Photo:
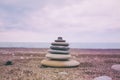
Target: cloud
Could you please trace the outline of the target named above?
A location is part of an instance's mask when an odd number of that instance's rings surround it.
[[[7,41],[5,40],[12,41],[39,41],[47,41],[52,38],[54,38],[58,36],[62,36],[66,38],[68,40],[78,42],[88,42],[87,39],[90,42],[119,42],[120,36],[117,34],[120,34],[120,8],[119,10],[120,4],[119,6],[120,1],[118,0],[59,0],[61,1],[53,0],[24,0],[13,0],[7,1],[9,0],[3,0],[5,1],[0,1],[1,8],[0,9],[0,35],[4,37],[0,37],[0,41]],[[22,38],[22,35],[24,35],[24,38]],[[109,36],[112,35],[112,37]],[[29,36],[28,37],[28,38],[25,37]],[[37,38],[40,37],[42,38]]]
[[[67,5],[68,6],[62,5],[65,7],[59,7],[51,5],[48,5],[41,9],[30,13],[24,20],[26,20],[25,23],[29,26],[33,27],[33,26],[37,29],[41,28],[42,25],[44,29],[45,28],[52,27],[56,28],[61,27],[77,28],[81,28],[81,30],[96,30],[95,28],[103,30],[104,29],[108,28],[113,27],[114,24],[115,27],[119,27],[119,21],[117,20],[120,12],[119,7],[119,5],[115,4],[111,4],[113,3],[112,0],[111,0],[108,2],[102,3],[105,1],[97,1],[93,0],[89,1],[87,0],[82,3],[78,4],[77,2],[77,4]],[[115,10],[115,11],[112,10],[116,9]],[[116,24],[117,22],[117,26]],[[112,26],[110,26],[111,24]],[[92,3],[93,2],[95,3]]]
[[[38,33],[27,31],[14,30],[10,31],[2,32],[0,34],[0,41],[3,42],[8,42],[9,39],[9,42],[52,42],[59,36],[56,36],[56,34],[47,33],[47,34]],[[68,42],[89,42],[87,43],[92,42],[115,42],[113,41],[119,42],[120,40],[120,36],[118,37],[119,34],[115,36],[116,35],[109,34],[111,35],[102,34],[106,36],[101,36],[101,34],[88,33],[90,34],[88,35],[89,34],[84,34],[76,33],[78,34],[68,33],[70,34],[65,34],[63,35],[63,39],[64,39]]]
[[[0,41],[3,42],[8,42],[9,39],[9,42],[47,42],[51,41],[52,42],[56,37],[53,36],[55,35],[41,34],[40,34],[28,31],[14,30],[10,31],[2,32],[0,34]]]

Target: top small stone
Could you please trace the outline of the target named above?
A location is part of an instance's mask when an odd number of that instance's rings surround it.
[[[62,37],[58,37],[58,40],[63,40]]]
[[[57,42],[67,42],[61,38],[63,37],[58,37],[58,39],[54,41]]]

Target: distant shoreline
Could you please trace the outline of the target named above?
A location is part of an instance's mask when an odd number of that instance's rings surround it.
[[[77,54],[90,55],[95,55],[93,54],[98,55],[104,55],[102,54],[109,55],[113,55],[117,54],[120,55],[120,49],[87,49],[75,48],[71,48],[70,51],[71,54]],[[4,53],[2,54],[6,53],[4,54],[18,53],[22,53],[20,52],[27,54],[40,54],[42,52],[43,54],[43,51],[45,55],[47,53],[49,48],[23,48],[13,47],[9,47],[3,48],[5,47],[0,47],[0,54]]]
[[[83,49],[120,49],[120,43],[69,43],[69,47],[72,48],[77,48],[80,49],[78,48]],[[0,42],[0,47],[2,47],[7,48],[5,47],[10,48],[8,47],[17,48],[49,48],[51,45],[51,43],[39,42]]]
[[[120,50],[120,48],[69,48],[71,49],[75,49],[88,50]],[[32,47],[34,48],[30,47],[31,48],[27,47],[0,47],[0,49],[50,49],[48,48],[36,48]]]

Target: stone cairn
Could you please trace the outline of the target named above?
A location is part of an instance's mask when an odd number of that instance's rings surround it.
[[[69,44],[67,43],[66,42],[66,41],[61,38],[63,37],[58,37],[57,41],[56,39],[55,42],[51,43],[52,47],[51,45],[50,50],[49,49],[47,55],[46,53],[46,58],[45,59],[41,61],[41,63],[43,66],[54,67],[75,67],[79,65],[79,62],[70,58],[72,58],[71,54],[70,56],[69,46],[68,48]]]

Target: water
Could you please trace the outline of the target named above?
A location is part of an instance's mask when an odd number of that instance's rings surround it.
[[[70,44],[70,48],[77,48],[90,49],[120,49],[120,43],[68,43]],[[36,42],[0,42],[0,47],[11,47],[24,48],[49,48],[51,46],[50,43],[46,43]]]

